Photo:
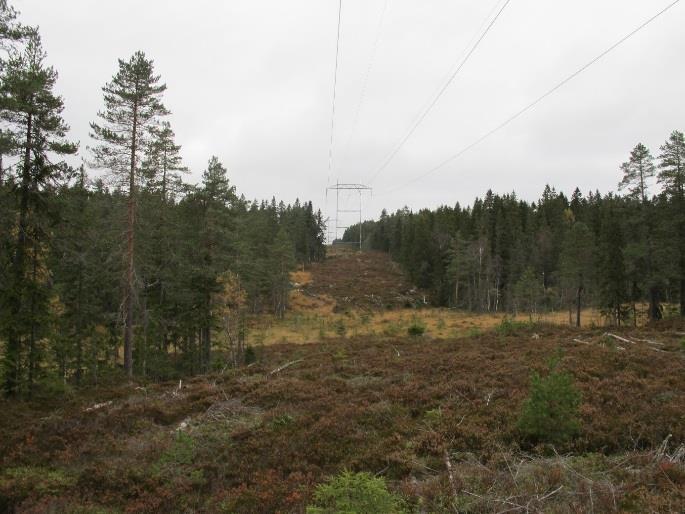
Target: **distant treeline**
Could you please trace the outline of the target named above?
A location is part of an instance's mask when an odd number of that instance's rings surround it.
[[[76,170],[63,159],[80,151],[68,138],[68,127],[62,118],[63,100],[54,91],[58,73],[47,65],[38,30],[19,24],[15,10],[0,0],[0,263],[0,376],[7,394],[31,392],[36,384],[94,381],[123,362],[125,373],[160,378],[205,371],[212,365],[217,332],[230,356],[226,365],[245,361],[244,315],[250,312],[271,312],[282,316],[287,304],[290,272],[298,262],[307,263],[324,258],[324,225],[320,212],[314,212],[311,202],[290,204],[250,201],[238,196],[221,161],[212,156],[198,185],[185,184],[181,175],[186,172],[161,98],[166,87],[154,73],[153,62],[141,52],[118,62],[116,74],[102,89],[104,107],[90,127],[92,147],[82,154],[85,162],[100,172],[90,181],[84,166]]]
[[[518,199],[514,193],[499,195],[490,191],[470,207],[448,206],[414,212],[404,208],[391,215],[384,211],[378,221],[363,222],[364,247],[388,252],[405,268],[416,285],[429,291],[434,304],[472,310],[534,313],[546,310],[568,309],[574,323],[580,324],[580,307],[593,306],[602,310],[611,324],[633,323],[645,304],[644,314],[654,320],[663,318],[667,307],[674,314],[685,316],[685,142],[682,132],[674,131],[662,146],[656,164],[648,148],[641,144],[637,145],[621,168],[624,176],[619,185],[622,195],[593,193],[583,195],[577,188],[570,198],[547,186],[539,200],[531,203]],[[359,226],[355,224],[346,231],[343,240],[358,241]],[[661,189],[657,195],[650,192],[655,178]]]

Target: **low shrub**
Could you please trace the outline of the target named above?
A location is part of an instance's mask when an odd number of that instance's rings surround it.
[[[443,413],[440,407],[426,411],[424,415],[424,419],[428,425],[434,425],[440,422],[442,418]]]
[[[407,329],[407,334],[413,337],[418,337],[423,335],[426,331],[426,325],[419,319],[414,319]]]
[[[341,337],[345,336],[347,330],[344,322],[342,318],[340,318],[335,322],[334,327],[336,334]]]
[[[26,466],[5,469],[0,475],[0,500],[6,495],[16,498],[24,498],[31,495],[55,495],[72,486],[76,483],[76,479],[64,470],[60,469],[51,469],[43,467],[35,467]]]
[[[531,378],[531,386],[529,394],[523,405],[517,426],[523,436],[531,442],[556,444],[565,443],[578,434],[580,427],[578,416],[581,397],[573,382],[571,375],[556,370],[558,359],[552,361],[547,377],[541,377],[538,373],[534,373]]]
[[[290,425],[295,421],[293,417],[289,414],[283,414],[272,419],[271,423],[274,428],[278,428],[283,427]]]
[[[480,328],[476,327],[472,327],[468,329],[467,333],[467,337],[474,338],[479,336],[482,334],[482,330]]]
[[[190,465],[194,459],[196,442],[194,438],[182,431],[177,431],[175,439],[171,447],[164,452],[160,457],[158,464],[161,467],[174,467],[180,465]]]
[[[318,485],[314,493],[314,505],[308,506],[306,510],[307,514],[399,514],[404,512],[401,499],[387,490],[385,480],[367,473],[354,473],[346,471],[333,478],[326,483]]]
[[[245,365],[248,365],[253,363],[257,361],[257,356],[255,351],[254,348],[248,345],[245,349],[244,354],[244,361]]]
[[[387,326],[383,328],[383,335],[387,337],[393,337],[398,336],[401,332],[401,328],[398,324],[394,323],[392,323]]]
[[[496,328],[496,332],[501,336],[512,336],[523,330],[529,329],[534,327],[535,323],[528,321],[519,321],[506,317],[505,317]]]

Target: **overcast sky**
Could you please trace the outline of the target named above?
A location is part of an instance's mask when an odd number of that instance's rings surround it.
[[[324,211],[326,182],[367,182],[455,68],[500,0],[386,0],[343,0],[332,175],[327,174],[338,5],[337,0],[109,0],[13,0],[25,23],[39,25],[50,63],[59,71],[58,89],[66,102],[65,117],[84,154],[89,143],[88,124],[103,106],[101,88],[116,72],[117,58],[126,58],[140,48],[153,60],[168,89],[164,99],[185,160],[196,182],[212,154],[222,159],[239,191],[249,198],[310,199]],[[522,117],[437,172],[405,188],[388,192],[414,179],[493,128],[667,5],[672,0],[512,0],[487,36],[433,110],[392,161],[373,181],[374,197],[365,201],[366,217],[376,217],[384,206],[392,211],[405,205],[415,209],[455,203],[467,204],[490,188],[499,193],[515,190],[521,198],[536,199],[547,182],[568,193],[578,186],[583,190],[615,190],[620,177],[619,167],[637,141],[645,142],[654,154],[673,129],[685,129],[684,2],[679,4],[619,48]]]

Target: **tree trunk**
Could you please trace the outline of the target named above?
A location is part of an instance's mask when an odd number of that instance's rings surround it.
[[[134,335],[133,330],[133,311],[134,305],[133,301],[134,291],[134,235],[136,191],[135,178],[137,141],[138,107],[137,102],[134,102],[133,111],[133,121],[129,179],[129,193],[127,211],[127,254],[126,252],[127,263],[125,301],[124,354],[124,368],[126,375],[130,378],[133,374],[133,357],[132,352]]]
[[[37,250],[34,238],[32,246],[32,278],[33,284],[30,303],[30,320],[31,325],[29,337],[28,379],[28,392],[29,396],[32,396],[35,377],[37,369],[36,327],[35,317],[36,311],[36,297],[35,286],[37,279]]]
[[[634,317],[633,323],[634,327],[637,327],[637,305],[635,301],[633,301],[633,319]]]
[[[680,262],[680,271],[681,275],[680,284],[680,316],[685,318],[685,248],[681,251]],[[685,238],[685,233],[681,237]]]
[[[77,291],[77,322],[76,345],[76,371],[75,376],[77,385],[81,385],[82,371],[83,345],[82,336],[83,338],[81,307],[82,285],[82,269],[79,267]]]
[[[166,186],[167,164],[167,150],[165,146],[164,151],[163,162],[162,185],[162,192],[161,190],[162,198],[162,202],[166,204]]]
[[[202,346],[203,358],[203,372],[208,372],[210,367],[211,349],[211,331],[210,327],[205,327],[203,330],[203,342]]]
[[[16,395],[19,382],[20,368],[21,337],[17,324],[22,308],[22,302],[24,275],[28,210],[28,203],[30,184],[30,174],[33,114],[28,114],[27,121],[26,142],[22,174],[17,242],[12,265],[14,282],[10,294],[10,306],[11,320],[8,324],[7,339],[7,344],[5,352],[5,391],[8,396]]]
[[[581,304],[583,287],[579,286],[577,289],[576,300],[576,327],[580,327],[581,325]]]
[[[658,321],[662,318],[661,311],[661,303],[659,299],[659,289],[656,285],[649,288],[649,317],[650,321]]]

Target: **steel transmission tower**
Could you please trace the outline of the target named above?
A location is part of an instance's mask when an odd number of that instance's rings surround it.
[[[339,232],[340,228],[344,230],[350,227],[341,225],[341,214],[357,214],[359,221],[359,248],[361,251],[363,239],[362,229],[363,215],[363,196],[365,193],[372,194],[372,188],[363,184],[349,183],[340,183],[338,182],[334,185],[326,188],[326,198],[329,191],[335,191],[335,218],[332,220],[328,217],[328,222],[334,221],[334,237],[330,240],[330,224],[328,227],[329,241],[332,243],[338,239]],[[340,192],[349,191],[358,193],[359,201],[359,208],[348,208],[344,205],[341,205]]]

